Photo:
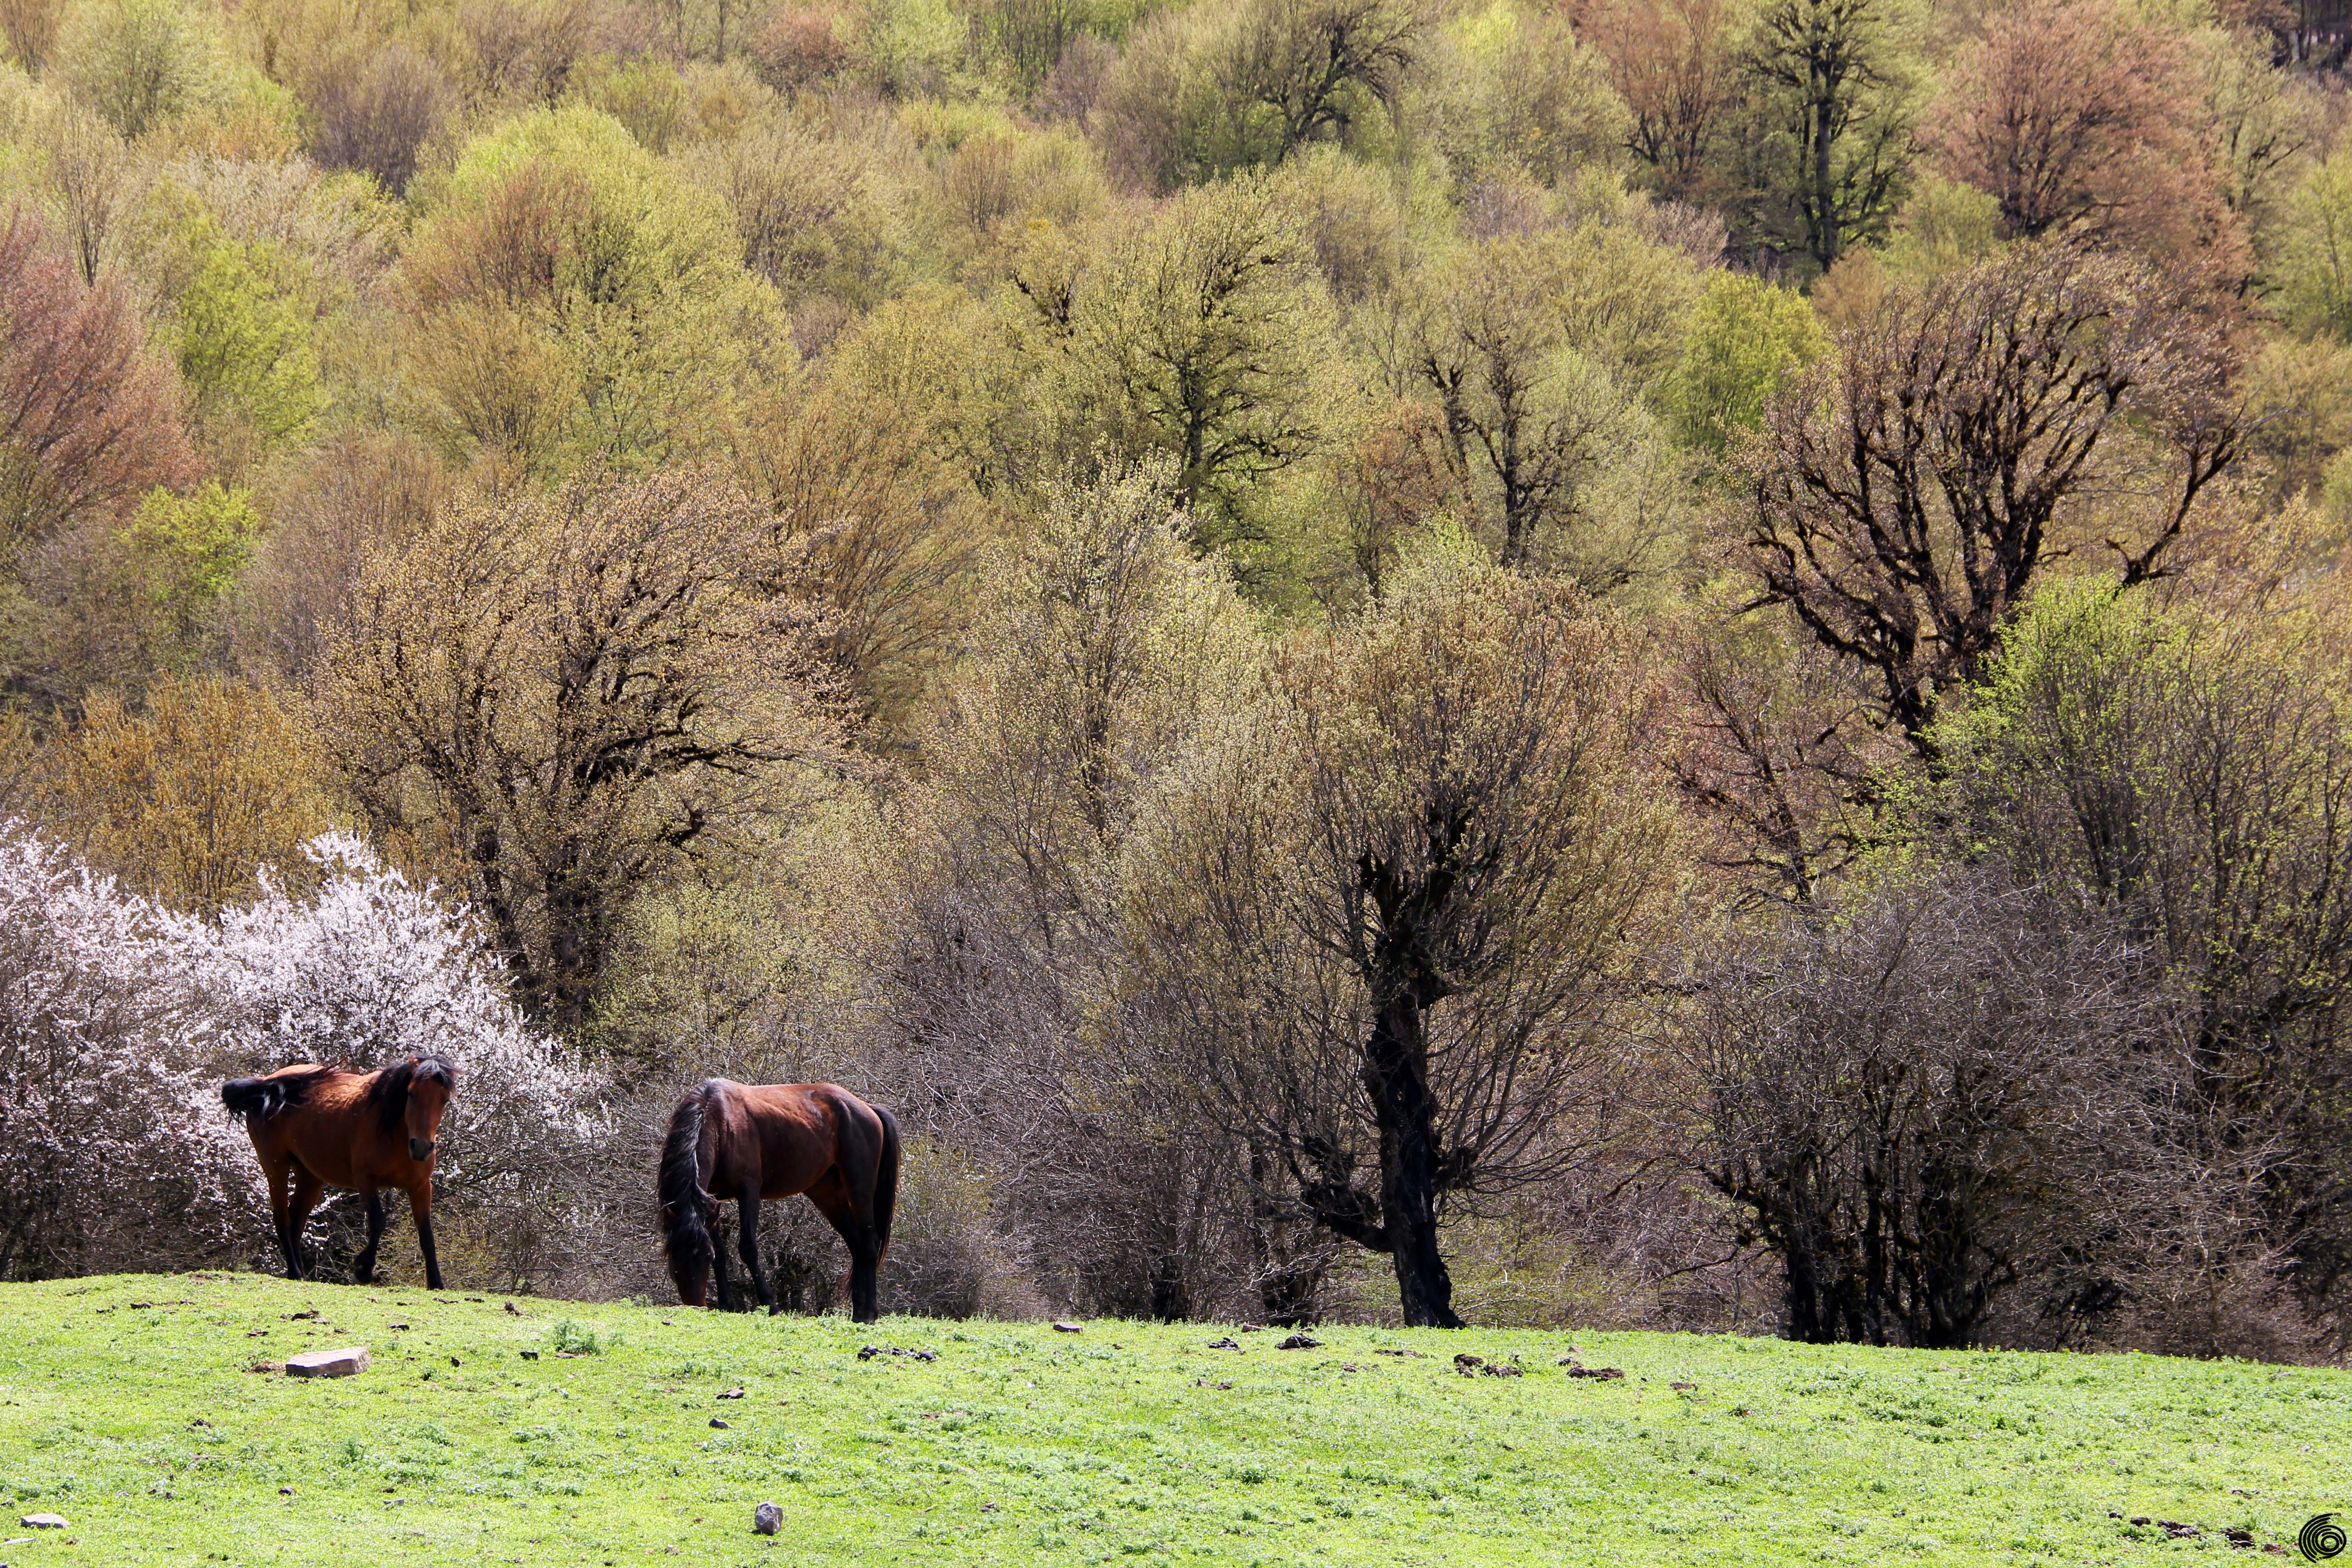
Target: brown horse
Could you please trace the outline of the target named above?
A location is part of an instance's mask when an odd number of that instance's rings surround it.
[[[369,1224],[366,1246],[352,1265],[357,1282],[371,1284],[385,1217],[379,1189],[391,1186],[407,1193],[431,1290],[444,1289],[431,1224],[432,1182],[439,1121],[454,1092],[454,1068],[439,1057],[425,1056],[365,1073],[312,1063],[292,1065],[265,1076],[227,1081],[220,1093],[229,1111],[242,1115],[270,1186],[273,1216],[290,1279],[309,1277],[300,1251],[300,1233],[324,1185],[358,1191]]]
[[[779,1310],[758,1258],[758,1210],[761,1200],[804,1194],[846,1243],[852,1258],[851,1291],[855,1321],[871,1323],[878,1315],[877,1269],[887,1247],[899,1168],[899,1134],[892,1115],[832,1083],[751,1086],[714,1078],[681,1100],[670,1120],[657,1182],[667,1262],[683,1303],[700,1308],[714,1268],[719,1309],[731,1308],[724,1256],[712,1236],[720,1202],[739,1204],[740,1250],[760,1304]]]

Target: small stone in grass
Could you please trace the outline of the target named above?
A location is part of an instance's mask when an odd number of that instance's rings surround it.
[[[1285,1351],[1320,1348],[1321,1342],[1304,1332],[1297,1332],[1288,1336],[1277,1344],[1277,1349]]]
[[[290,1357],[286,1363],[286,1374],[292,1377],[338,1377],[353,1375],[367,1369],[370,1363],[369,1353],[365,1347],[352,1346],[307,1352]]]
[[[720,1429],[727,1429],[730,1428],[730,1424],[724,1419],[715,1416],[709,1419],[709,1425],[712,1428]]]
[[[753,1528],[755,1532],[764,1535],[773,1535],[779,1532],[782,1521],[782,1511],[779,1506],[772,1502],[761,1502],[756,1506],[753,1518]]]
[[[1051,1326],[1056,1332],[1076,1333],[1082,1331],[1082,1326],[1077,1323],[1061,1321],[1055,1321]]]
[[[52,1513],[42,1512],[21,1516],[20,1524],[24,1527],[37,1529],[68,1529],[68,1522],[64,1517]]]

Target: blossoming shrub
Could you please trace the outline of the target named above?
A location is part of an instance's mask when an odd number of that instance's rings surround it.
[[[61,848],[8,824],[0,826],[0,1279],[37,1278],[95,1270],[178,1267],[223,1258],[251,1235],[268,1236],[248,1146],[219,1110],[215,1080],[207,1075],[215,1023],[205,989],[210,936],[194,919],[174,914],[78,864]]]

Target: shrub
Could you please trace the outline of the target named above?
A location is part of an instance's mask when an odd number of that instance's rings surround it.
[[[165,679],[152,683],[137,710],[109,692],[92,698],[81,723],[59,743],[58,808],[75,842],[90,860],[167,907],[206,915],[251,887],[259,866],[292,857],[298,845],[330,826],[315,747],[297,717],[267,690],[219,679]]]
[[[431,60],[401,42],[375,51],[365,62],[322,73],[311,94],[309,106],[315,124],[310,147],[314,159],[325,169],[358,169],[374,177],[389,193],[402,194],[415,172],[420,147],[438,131],[446,107],[447,89]]]
[[[125,137],[135,139],[192,106],[215,95],[226,75],[219,42],[207,26],[206,13],[166,0],[103,0],[78,16],[62,62],[67,77],[79,96],[109,119]]]

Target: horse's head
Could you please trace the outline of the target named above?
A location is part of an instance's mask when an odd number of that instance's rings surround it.
[[[708,1248],[685,1247],[669,1250],[667,1262],[682,1305],[696,1308],[707,1307],[713,1257]]]
[[[432,1159],[436,1147],[438,1124],[448,1103],[454,1097],[454,1068],[440,1057],[427,1056],[411,1058],[392,1071],[406,1073],[406,1093],[404,1118],[411,1159],[422,1163]]]

